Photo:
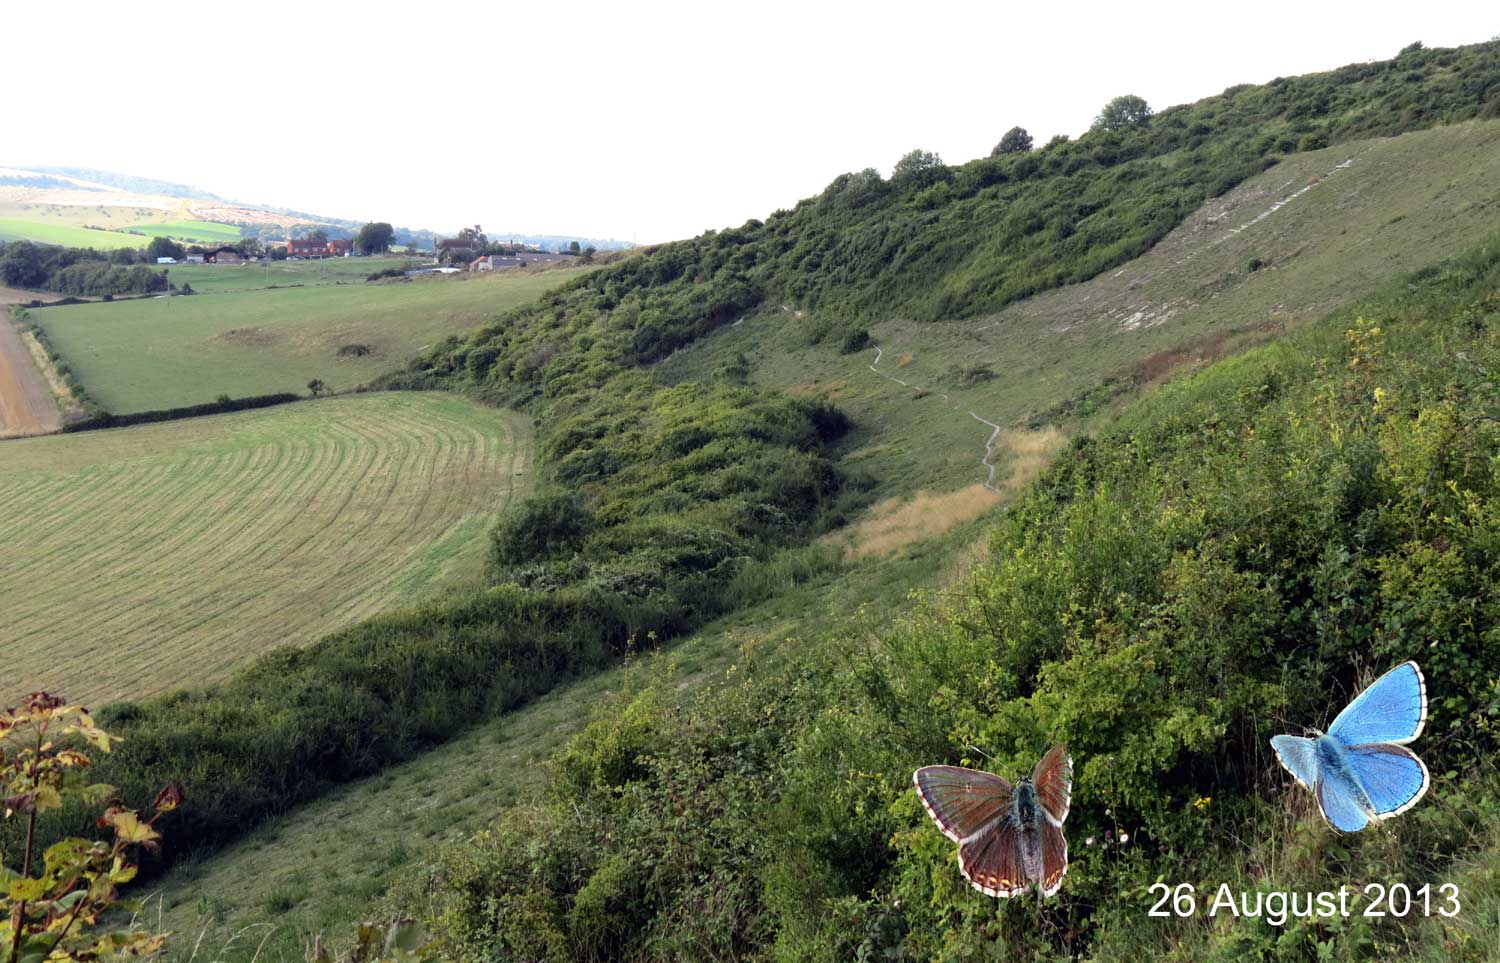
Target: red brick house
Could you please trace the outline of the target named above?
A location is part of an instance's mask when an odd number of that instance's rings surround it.
[[[346,255],[352,252],[352,242],[347,239],[337,239],[323,242],[307,239],[287,239],[286,244],[288,256],[311,258],[333,257]]]

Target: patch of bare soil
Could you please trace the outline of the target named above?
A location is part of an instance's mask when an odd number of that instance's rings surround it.
[[[7,318],[0,318],[0,439],[52,433],[61,430],[62,418],[51,389],[39,370],[16,325]]]
[[[229,329],[217,335],[217,339],[234,344],[259,347],[274,344],[277,339],[275,333],[256,327],[246,327]]]

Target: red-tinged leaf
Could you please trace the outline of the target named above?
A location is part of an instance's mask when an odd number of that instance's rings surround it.
[[[170,782],[157,794],[152,806],[153,810],[158,813],[170,812],[177,808],[185,799],[185,792],[181,783],[174,780]]]

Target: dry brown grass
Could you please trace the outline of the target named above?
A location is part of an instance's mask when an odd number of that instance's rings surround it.
[[[908,498],[888,498],[874,505],[859,522],[831,536],[829,540],[845,542],[847,556],[852,559],[888,555],[903,547],[944,533],[961,524],[974,520],[1011,497],[1038,476],[1067,439],[1056,427],[1049,427],[1034,431],[1015,429],[1003,433],[997,443],[997,449],[1005,452],[1009,473],[994,490],[977,483],[952,492],[938,493],[923,490]]]
[[[1011,470],[999,486],[999,493],[1005,496],[1013,495],[1037,477],[1068,440],[1058,428],[1050,426],[1036,430],[1015,429],[1002,433],[999,443],[1009,452],[1008,466]]]
[[[965,488],[946,493],[918,492],[909,499],[890,498],[873,505],[865,518],[846,531],[849,541],[847,554],[851,559],[887,555],[902,547],[943,533],[958,525],[979,517],[1001,501],[1001,494],[976,483]]]

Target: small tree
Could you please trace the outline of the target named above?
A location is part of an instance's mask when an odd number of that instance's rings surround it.
[[[1093,129],[1110,131],[1147,126],[1154,112],[1143,98],[1133,95],[1121,95],[1111,100],[1094,120]]]
[[[568,253],[575,255],[581,254],[581,247],[579,241],[575,240],[569,241],[568,249]]]
[[[321,379],[315,378],[308,382],[307,387],[314,398],[319,397],[327,391],[325,382]]]
[[[937,153],[916,149],[903,156],[893,168],[891,181],[902,188],[923,187],[935,181],[942,172],[943,162]]]
[[[592,244],[582,249],[581,260],[585,263],[592,263],[596,253],[596,249]]]
[[[394,241],[395,233],[392,225],[386,222],[372,222],[364,225],[355,236],[354,245],[360,252],[367,255],[387,252]]]
[[[156,851],[161,837],[154,823],[183,802],[182,786],[172,782],[155,797],[150,820],[113,802],[115,788],[85,780],[90,760],[78,746],[80,742],[107,754],[116,739],[96,726],[85,710],[41,691],[26,698],[20,708],[0,711],[0,810],[6,820],[18,818],[25,822],[24,844],[19,854],[1,853],[0,866],[0,963],[134,958],[152,955],[163,947],[166,935],[134,930],[99,931],[97,927],[109,911],[119,906],[118,889],[137,875],[129,854],[137,845]],[[112,832],[112,840],[65,839],[48,847],[38,866],[35,840],[38,817],[72,802],[105,807],[97,825]]]
[[[992,156],[1030,152],[1033,148],[1033,139],[1027,130],[1019,126],[1015,126],[1006,132],[992,151]]]
[[[39,287],[47,281],[48,273],[44,265],[40,250],[33,244],[24,241],[7,245],[3,257],[0,257],[0,281],[7,286],[18,288],[32,288]]]
[[[185,255],[185,250],[182,245],[177,243],[166,237],[157,236],[151,239],[146,248],[146,254],[149,260],[153,261],[158,258],[167,257],[181,260]]]

